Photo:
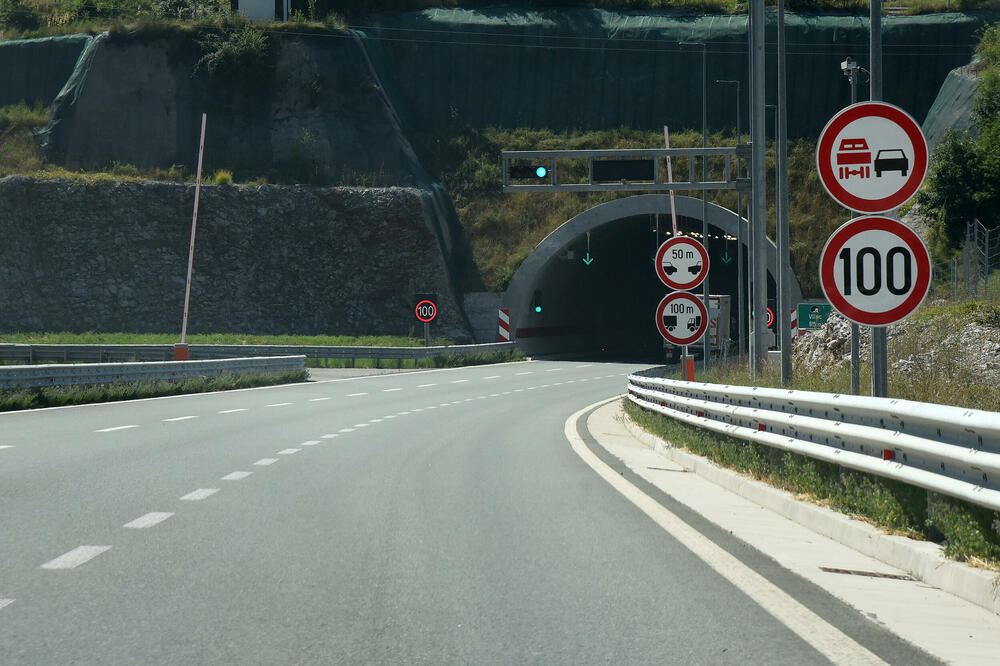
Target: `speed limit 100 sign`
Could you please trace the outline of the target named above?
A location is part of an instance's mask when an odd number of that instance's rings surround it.
[[[904,318],[918,307],[928,292],[931,280],[931,263],[926,245],[914,231],[902,222],[883,216],[868,216],[853,219],[838,228],[826,242],[820,258],[820,281],[822,289],[833,307],[851,321],[868,326],[884,326]]]

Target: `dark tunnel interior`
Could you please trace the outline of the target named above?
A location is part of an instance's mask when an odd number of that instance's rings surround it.
[[[547,340],[545,351],[585,359],[661,363],[671,358],[675,351],[672,344],[666,345],[655,325],[655,311],[661,299],[672,290],[661,282],[654,269],[654,259],[658,245],[672,236],[669,215],[660,215],[658,232],[656,216],[644,214],[616,220],[590,231],[590,265],[584,263],[588,253],[587,237],[583,235],[575,239],[545,265],[536,281],[531,306],[519,316],[518,328]],[[738,333],[737,291],[738,283],[737,240],[714,226],[709,226],[710,294],[730,294],[730,338],[734,351]],[[700,219],[678,217],[678,233],[700,239],[702,224]],[[769,275],[769,298],[774,298],[775,286]],[[744,249],[744,277],[747,273],[747,253]],[[703,291],[700,285],[694,290],[699,297]],[[691,351],[701,355],[701,350],[692,346]],[[540,314],[534,311],[536,304],[542,307]]]

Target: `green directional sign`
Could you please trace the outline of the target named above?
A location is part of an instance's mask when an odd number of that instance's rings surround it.
[[[798,327],[803,329],[816,330],[820,328],[827,320],[831,311],[832,306],[828,304],[812,303],[800,303],[798,306]]]

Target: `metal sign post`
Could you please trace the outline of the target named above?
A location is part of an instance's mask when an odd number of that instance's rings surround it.
[[[424,328],[424,346],[426,347],[430,346],[430,322],[425,322],[423,326]]]
[[[198,210],[199,205],[205,136],[207,119],[207,114],[203,113],[200,133],[195,196],[193,211],[185,291],[180,345],[175,348],[175,360],[187,360],[188,356],[186,344],[186,335],[189,318],[190,295],[191,291]]]

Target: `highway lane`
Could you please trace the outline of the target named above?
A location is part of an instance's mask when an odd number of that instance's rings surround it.
[[[704,563],[612,489],[574,454],[563,433],[565,419],[580,407],[621,392],[629,365],[534,362],[378,377],[0,416],[4,449],[0,451],[0,601],[0,648],[9,663],[290,663],[827,663],[821,654]]]

